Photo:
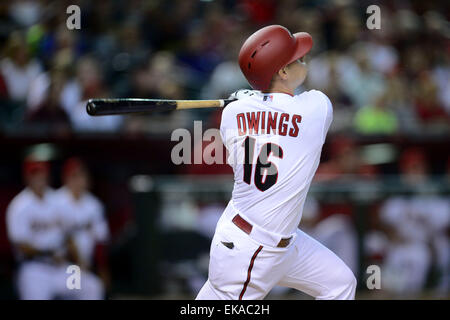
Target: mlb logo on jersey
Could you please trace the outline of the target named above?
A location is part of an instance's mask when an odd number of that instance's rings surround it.
[[[272,102],[273,100],[273,95],[266,95],[266,93],[263,97],[263,101],[267,101]]]

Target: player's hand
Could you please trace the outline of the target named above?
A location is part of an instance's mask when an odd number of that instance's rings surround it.
[[[231,93],[228,99],[235,100],[241,99],[257,95],[261,95],[261,91],[257,90],[244,89],[240,89],[236,91],[232,93]]]

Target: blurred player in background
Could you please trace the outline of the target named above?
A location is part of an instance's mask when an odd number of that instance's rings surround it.
[[[63,299],[98,299],[102,297],[102,291],[91,276],[85,273],[81,272],[81,289],[70,290],[67,286],[67,280],[69,275],[66,271],[71,259],[76,262],[78,259],[73,240],[64,231],[62,221],[56,203],[55,193],[48,185],[49,169],[49,163],[31,158],[26,158],[23,169],[26,186],[11,202],[7,210],[7,226],[9,239],[13,246],[19,265],[17,276],[17,287],[20,299],[45,300],[58,298]]]
[[[402,183],[414,192],[403,195],[395,195],[387,199],[383,204],[380,210],[380,217],[389,238],[384,261],[383,268],[385,275],[383,279],[385,289],[403,296],[417,295],[427,286],[434,286],[437,294],[445,294],[448,290],[448,281],[450,254],[450,245],[446,233],[450,223],[450,212],[447,198],[438,195],[429,184],[429,165],[425,153],[419,148],[410,148],[403,151],[399,161]],[[434,284],[430,282],[430,275],[435,276]]]
[[[62,217],[62,221],[65,230],[70,236],[73,239],[81,269],[85,271],[89,271],[89,275],[98,287],[104,292],[105,285],[108,289],[110,280],[107,264],[106,243],[109,238],[109,232],[108,225],[104,218],[103,206],[99,200],[92,194],[88,191],[89,183],[89,177],[87,169],[83,162],[77,158],[70,158],[65,162],[62,172],[62,179],[64,184],[56,193],[56,202],[58,210]],[[94,269],[99,275],[101,280],[93,273]]]

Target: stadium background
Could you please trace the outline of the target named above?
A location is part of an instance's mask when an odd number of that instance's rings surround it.
[[[203,120],[203,130],[219,126],[220,110],[183,111],[147,116],[89,118],[85,113],[86,99],[96,97],[135,97],[177,99],[225,98],[234,90],[248,86],[237,65],[238,49],[247,36],[262,26],[278,23],[293,31],[308,31],[314,39],[314,46],[307,58],[310,71],[302,90],[315,88],[324,91],[334,104],[334,118],[305,213],[303,227],[348,260],[359,281],[357,298],[449,298],[449,190],[450,180],[449,133],[450,98],[449,35],[449,3],[444,1],[277,1],[273,0],[87,1],[20,1],[0,2],[0,298],[17,299],[13,280],[17,265],[6,232],[5,211],[9,202],[23,187],[21,167],[24,157],[31,153],[51,162],[51,185],[56,188],[61,185],[60,170],[65,159],[76,155],[86,160],[92,179],[92,192],[103,202],[111,234],[108,251],[111,282],[108,298],[192,298],[206,277],[209,243],[215,222],[230,195],[233,177],[227,165],[174,165],[171,160],[171,132],[177,128],[193,129],[193,120]],[[366,267],[374,264],[380,266],[383,280],[382,290],[368,290],[366,286]],[[68,30],[66,8],[74,3],[81,8],[81,30]],[[366,8],[373,3],[381,8],[381,30],[368,30]],[[269,298],[307,298],[301,294],[277,288]]]

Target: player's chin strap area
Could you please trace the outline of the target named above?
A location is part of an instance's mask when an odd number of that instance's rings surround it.
[[[248,234],[252,239],[266,247],[279,248],[286,248],[295,242],[297,234],[295,233],[288,236],[283,235],[268,231],[249,221],[249,219],[238,210],[235,207],[231,199],[226,210],[226,214],[229,220],[244,232]]]

